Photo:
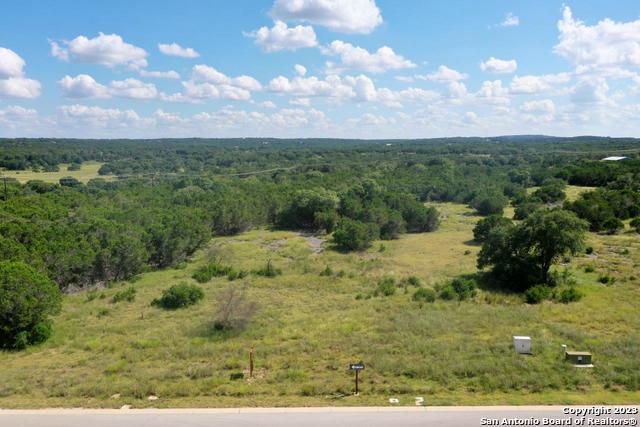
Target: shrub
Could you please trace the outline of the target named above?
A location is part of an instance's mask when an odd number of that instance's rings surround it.
[[[615,278],[614,277],[607,274],[599,276],[598,281],[603,284],[612,284],[615,282]]]
[[[375,296],[389,296],[394,295],[396,291],[395,280],[391,277],[385,277],[379,281],[374,293]]]
[[[131,286],[126,289],[118,292],[112,297],[112,303],[117,303],[122,301],[133,302],[135,299],[136,293],[136,289],[132,286]]]
[[[496,190],[492,190],[482,194],[477,195],[471,202],[471,206],[478,211],[479,214],[483,216],[494,215],[502,215],[504,208],[508,204],[508,199],[500,192]]]
[[[640,233],[640,217],[635,217],[637,218],[633,218],[630,222],[630,226],[635,229],[636,233]]]
[[[247,300],[245,292],[234,287],[228,287],[217,294],[216,299],[216,317],[214,323],[215,330],[237,330],[245,328],[247,324],[251,321],[257,310],[257,304]]]
[[[476,225],[473,230],[474,240],[477,242],[483,242],[494,228],[501,226],[508,226],[512,224],[512,222],[510,219],[503,217],[499,215],[490,215],[478,221]]]
[[[375,225],[376,224],[369,224],[347,218],[342,218],[338,223],[333,235],[333,239],[336,245],[343,250],[354,251],[360,251],[368,248],[371,244],[371,242],[379,236],[379,231]]]
[[[412,300],[420,303],[425,302],[431,303],[435,301],[436,297],[436,294],[434,290],[425,288],[419,288],[413,293]]]
[[[62,297],[59,289],[50,279],[23,262],[1,261],[0,266],[0,347],[4,348],[21,349],[27,346],[45,341],[50,336],[51,328],[49,316],[58,313],[60,309]]]
[[[559,292],[557,299],[562,303],[566,304],[572,302],[578,301],[584,296],[581,292],[572,286],[564,289]]]
[[[584,267],[584,272],[587,273],[591,273],[595,271],[595,267],[593,265],[589,264]]]
[[[265,277],[275,277],[282,274],[282,270],[274,266],[271,260],[268,260],[264,267],[254,271],[257,275]]]
[[[219,277],[227,275],[231,273],[233,269],[232,267],[223,265],[219,263],[215,262],[206,265],[199,268],[193,273],[192,278],[201,283],[205,283],[209,281],[214,277]]]
[[[624,224],[620,219],[613,217],[608,217],[602,224],[601,229],[607,234],[615,234],[624,228]]]
[[[593,253],[593,251],[594,251],[592,246],[587,246],[589,247],[586,247],[585,252],[587,255],[588,253],[588,255]]]
[[[332,276],[334,273],[331,267],[327,265],[324,270],[320,273],[320,276]]]
[[[228,280],[232,281],[234,280],[241,279],[247,276],[248,274],[249,273],[245,270],[238,270],[232,269],[228,272],[227,276]]]
[[[452,281],[442,288],[440,290],[439,295],[441,299],[448,300],[452,300],[456,299],[460,301],[473,298],[477,294],[476,288],[477,286],[475,280],[461,277],[455,277]]]
[[[422,283],[421,279],[416,276],[411,275],[403,279],[402,284],[406,286],[409,286],[420,287]]]
[[[186,307],[196,303],[204,298],[204,292],[199,286],[183,283],[180,284],[171,286],[171,287],[163,291],[162,295],[159,299],[155,299],[152,301],[152,305],[167,309],[176,309]]]
[[[537,304],[550,297],[551,291],[547,285],[543,284],[538,284],[528,289],[525,293],[525,298],[527,303],[532,304]]]

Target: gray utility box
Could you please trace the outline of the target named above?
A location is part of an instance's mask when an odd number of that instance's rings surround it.
[[[517,353],[522,354],[532,354],[531,347],[531,338],[528,336],[513,336],[513,341],[514,347]]]
[[[566,351],[565,360],[575,365],[592,365],[592,355],[590,352],[572,351]]]

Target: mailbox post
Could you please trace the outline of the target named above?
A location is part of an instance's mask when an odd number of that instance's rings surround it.
[[[362,363],[355,363],[353,364],[349,364],[349,370],[355,372],[355,395],[359,395],[359,371],[363,370],[364,368],[364,364]]]

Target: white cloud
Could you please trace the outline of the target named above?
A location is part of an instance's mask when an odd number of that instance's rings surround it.
[[[75,127],[82,125],[89,125],[93,127],[101,127],[105,128],[116,127],[125,127],[141,122],[140,116],[134,110],[107,109],[95,106],[88,106],[75,104],[73,105],[63,105],[58,108],[59,116],[59,123]]]
[[[556,110],[555,103],[550,99],[545,99],[543,100],[535,100],[526,102],[521,105],[520,110],[527,113],[542,114],[555,114]]]
[[[70,41],[64,41],[65,48],[50,40],[51,48],[51,54],[55,57],[67,61],[102,65],[111,68],[118,66],[126,66],[133,69],[143,68],[147,66],[147,52],[141,48],[125,42],[122,37],[116,34],[106,34],[100,33],[97,37],[90,39],[85,36],[79,36]]]
[[[299,76],[303,76],[307,73],[307,69],[303,65],[297,64],[296,64],[295,63],[294,68],[296,72]]]
[[[158,97],[158,92],[154,84],[149,83],[145,83],[139,80],[131,78],[119,81],[112,81],[110,84],[111,93],[115,96],[134,99],[153,99]]]
[[[0,47],[0,79],[15,77],[20,77],[24,76],[23,69],[25,65],[25,61],[17,54],[13,51],[7,48]]]
[[[584,104],[605,103],[609,101],[608,96],[609,86],[604,78],[598,78],[593,80],[584,80],[578,83],[573,90],[571,96],[571,101],[577,104]]]
[[[0,47],[0,97],[35,98],[40,95],[41,85],[39,81],[24,77],[24,68],[26,64],[24,60],[17,54],[13,51],[7,48]]]
[[[321,52],[325,55],[334,56],[339,56],[341,61],[338,65],[328,61],[327,66],[328,72],[335,72],[339,73],[345,70],[350,69],[367,71],[373,73],[379,73],[391,70],[417,67],[416,65],[402,56],[395,53],[390,47],[386,46],[380,47],[376,52],[372,53],[360,47],[357,47],[339,40],[335,40],[328,46],[321,48]]]
[[[97,82],[89,75],[81,74],[74,77],[67,75],[62,79],[58,81],[58,84],[67,98],[108,98],[110,95],[108,88]]]
[[[531,94],[542,93],[552,91],[555,85],[569,82],[572,76],[568,73],[557,73],[559,74],[537,75],[514,76],[510,85],[510,91],[514,94]]]
[[[261,103],[260,102],[260,106],[266,108],[272,109],[277,108],[276,104],[274,102],[270,101],[265,101]]]
[[[484,71],[497,74],[507,74],[515,72],[517,69],[517,64],[516,60],[503,60],[492,57],[480,64],[480,68]]]
[[[217,98],[236,100],[247,100],[251,99],[251,92],[262,90],[262,85],[255,78],[245,75],[232,78],[212,67],[201,64],[193,66],[191,78],[189,81],[181,82],[184,88],[183,99],[175,99],[181,101],[190,100],[219,99]]]
[[[471,111],[467,111],[469,112],[465,112],[463,117],[463,121],[468,124],[477,124],[478,122],[478,117],[476,113]]]
[[[502,86],[502,81],[498,80],[493,81],[484,81],[481,87],[475,96],[489,103],[496,104],[507,104],[511,101],[508,96],[510,91]]]
[[[289,99],[289,104],[299,106],[309,107],[311,104],[311,102],[309,98],[294,98],[290,100]]]
[[[383,21],[380,11],[373,0],[276,0],[270,14],[275,18],[284,21],[302,21],[323,26],[337,32],[350,33],[370,33]]]
[[[457,82],[468,78],[468,74],[461,73],[444,65],[440,65],[437,71],[434,72],[427,75],[420,75],[416,76],[416,78],[424,80],[440,82]]]
[[[41,92],[41,85],[39,81],[21,77],[10,77],[12,78],[0,80],[0,97],[4,96],[8,97],[25,98],[37,98]]]
[[[286,23],[278,20],[271,29],[263,25],[259,30],[243,34],[247,37],[254,38],[257,45],[261,47],[264,52],[270,53],[285,50],[289,50],[294,51],[301,48],[315,47],[318,43],[316,37],[313,27],[309,26],[298,25],[294,27],[288,27]]]
[[[519,17],[509,12],[505,17],[503,21],[500,24],[500,26],[505,27],[509,27],[518,26],[520,23]]]
[[[155,78],[178,79],[180,79],[180,74],[173,70],[165,71],[148,71],[143,69],[139,71],[140,76],[144,77]]]
[[[160,52],[164,54],[169,56],[173,56],[185,58],[196,58],[200,56],[198,52],[192,48],[188,47],[185,48],[174,42],[170,44],[158,44],[158,48]]]
[[[597,67],[606,66],[640,66],[640,20],[625,22],[616,22],[607,18],[592,26],[588,26],[584,22],[574,19],[570,7],[564,7],[563,18],[558,22],[559,42],[554,48],[554,52],[570,61],[577,66]]]

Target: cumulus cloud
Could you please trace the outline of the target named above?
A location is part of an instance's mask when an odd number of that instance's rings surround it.
[[[278,20],[287,21],[301,21],[326,27],[333,31],[345,33],[359,33],[366,34],[371,32],[383,22],[380,11],[374,0],[351,0],[347,1],[339,0],[276,0],[271,11],[271,15]]]
[[[476,113],[472,111],[467,111],[469,112],[465,112],[463,118],[463,122],[469,124],[477,124],[478,122],[478,117]]]
[[[153,99],[158,96],[158,92],[155,86],[151,83],[146,83],[133,78],[129,78],[119,81],[112,81],[110,84],[111,93],[115,96],[134,99]]]
[[[74,77],[67,75],[62,79],[58,81],[58,85],[62,90],[65,97],[70,98],[108,98],[110,95],[108,88],[97,82],[91,75],[81,74]]]
[[[3,79],[13,77],[22,77],[24,73],[23,69],[26,65],[24,60],[20,56],[10,49],[2,47],[0,47],[0,79]]]
[[[461,73],[444,65],[440,65],[437,71],[426,75],[419,75],[415,77],[423,80],[448,83],[449,82],[458,82],[464,80],[468,78],[468,74]]]
[[[125,42],[120,35],[99,33],[98,36],[90,39],[83,35],[79,36],[72,40],[63,42],[64,46],[60,46],[56,41],[50,41],[52,55],[62,60],[83,63],[97,64],[112,68],[119,66],[126,66],[132,69],[137,69],[147,67],[147,52],[141,48]]]
[[[520,110],[527,113],[542,114],[555,114],[556,110],[555,103],[550,99],[544,99],[542,100],[535,100],[526,102],[521,105]]]
[[[400,107],[406,102],[421,102],[433,100],[439,96],[436,92],[418,88],[409,88],[399,91],[394,91],[387,88],[377,88],[372,80],[364,75],[341,77],[337,75],[329,75],[324,79],[320,79],[314,76],[308,77],[296,77],[292,79],[282,76],[272,79],[266,87],[267,91],[283,95],[289,95],[298,98],[323,97],[338,100],[348,100],[356,102],[378,102],[391,107]]]
[[[609,102],[608,95],[609,87],[605,79],[601,78],[591,80],[589,79],[581,81],[573,88],[571,96],[571,101],[577,104],[592,104]]]
[[[299,64],[295,64],[294,68],[296,72],[299,76],[304,76],[307,72],[307,70],[305,66]]]
[[[328,46],[321,48],[321,51],[324,55],[340,57],[340,63],[336,64],[329,62],[327,64],[327,71],[340,73],[345,70],[350,69],[367,71],[373,73],[381,73],[390,70],[409,68],[417,67],[414,63],[395,53],[390,47],[386,46],[380,47],[376,52],[372,53],[360,47],[357,47],[339,40],[335,40]]]
[[[59,118],[59,122],[73,127],[85,124],[94,127],[124,127],[141,122],[140,116],[133,110],[108,109],[95,106],[90,106],[75,104],[73,105],[63,105],[58,108]]]
[[[640,20],[625,22],[616,22],[607,18],[592,26],[587,25],[582,21],[574,19],[570,8],[565,6],[562,19],[558,22],[559,42],[554,48],[554,52],[570,61],[577,66],[590,67],[613,66],[640,66]]]
[[[174,42],[170,44],[158,44],[159,51],[165,55],[186,58],[196,58],[200,56],[200,55],[197,51],[190,47],[183,47],[178,44]]]
[[[301,48],[307,48],[317,46],[318,42],[313,27],[309,26],[298,25],[294,27],[288,27],[286,23],[278,20],[274,24],[272,28],[264,26],[255,31],[243,34],[247,37],[253,38],[256,44],[261,47],[264,52],[270,53],[285,50],[294,51]]]
[[[163,97],[167,100],[184,102],[185,101],[201,101],[207,99],[251,100],[251,92],[260,91],[262,87],[261,83],[251,76],[243,75],[235,77],[230,77],[212,67],[203,64],[199,64],[193,67],[190,80],[182,82],[184,90],[182,94],[175,94],[169,97]]]
[[[39,81],[31,79],[25,77],[24,70],[26,63],[20,56],[10,49],[2,47],[0,47],[0,97],[35,98],[40,95],[41,85]]]
[[[557,73],[559,74],[535,75],[515,76],[510,85],[510,92],[514,94],[531,94],[542,93],[552,91],[555,85],[569,82],[572,76],[568,73]]]
[[[515,72],[517,69],[517,64],[516,60],[503,60],[492,57],[480,63],[480,68],[484,71],[497,74],[509,74]]]
[[[153,78],[174,79],[180,79],[180,74],[174,70],[164,71],[148,71],[143,69],[139,71],[140,76],[145,77]]]
[[[510,12],[508,12],[503,21],[500,24],[500,26],[505,27],[509,27],[518,26],[520,23],[519,17]]]

